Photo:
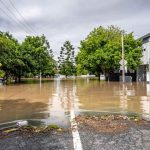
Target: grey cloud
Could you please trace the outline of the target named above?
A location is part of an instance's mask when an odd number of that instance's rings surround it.
[[[80,40],[84,39],[87,35],[93,28],[101,25],[106,26],[113,24],[118,26],[124,29],[128,32],[135,31],[135,35],[141,36],[146,33],[150,32],[149,29],[150,23],[149,19],[150,9],[150,1],[148,0],[88,0],[31,0],[23,0],[19,1],[15,0],[11,0],[19,11],[23,14],[27,22],[31,26],[36,30],[36,34],[45,34],[49,40],[51,44],[52,48],[57,56],[60,48],[65,40],[70,40],[76,48],[79,46]],[[10,30],[10,28],[14,23],[8,19],[6,15],[0,16],[0,29]],[[21,25],[15,25],[12,30],[16,37],[23,39],[25,36],[25,31],[19,27]],[[9,3],[9,0],[6,1],[10,9],[15,12]],[[5,8],[1,4],[0,2],[0,7]]]

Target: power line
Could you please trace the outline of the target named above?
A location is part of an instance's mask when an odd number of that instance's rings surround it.
[[[18,25],[22,25],[22,24],[20,24],[20,22],[18,21],[18,18],[14,15],[7,6],[2,0],[0,0],[1,4],[6,8],[5,10],[4,9],[0,8],[2,12],[8,17],[11,18],[11,20],[15,21],[16,24],[18,24]],[[28,32],[28,30],[27,30],[26,27],[24,31],[29,34],[30,32]],[[10,13],[10,14],[13,14],[14,17],[11,16],[10,15],[8,15]],[[20,26],[22,28],[22,26]],[[6,10],[7,9],[7,11]],[[8,12],[10,12],[8,13]],[[15,18],[14,17],[15,17]],[[24,27],[24,26],[23,27]]]
[[[9,19],[14,21],[14,22],[18,24],[18,22],[12,18],[12,17],[8,15],[6,11],[4,11],[1,7],[0,9]]]
[[[31,31],[27,28],[26,27],[22,22],[20,22],[16,16],[7,6],[2,0],[0,0],[1,4],[7,9],[10,14],[12,14],[12,15],[14,18],[11,17],[13,21],[15,17],[15,22],[21,25],[22,25],[22,28],[23,26],[25,30],[24,31],[29,34],[30,34]],[[6,15],[7,14],[8,17],[8,14],[6,12],[6,11],[3,10],[3,13],[4,11]],[[2,8],[1,9],[2,11]],[[10,18],[10,17],[9,16],[9,18]]]
[[[19,15],[27,26],[33,31],[36,32],[32,27],[31,25],[30,27],[30,23],[29,25],[24,17],[15,6],[11,0],[9,0],[9,1],[11,5],[15,10],[17,13],[18,15],[19,13]]]

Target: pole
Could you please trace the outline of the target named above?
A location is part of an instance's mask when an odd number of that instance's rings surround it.
[[[41,87],[41,79],[42,81],[41,74],[41,69],[40,72],[40,89]]]
[[[122,82],[125,83],[125,69],[124,56],[124,34],[122,30],[122,62],[123,60],[122,65],[123,68],[122,69]]]

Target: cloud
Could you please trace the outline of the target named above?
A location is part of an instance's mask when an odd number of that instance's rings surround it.
[[[20,1],[10,0],[24,17],[27,24],[31,26],[34,30],[33,32],[37,35],[45,34],[48,39],[49,40],[53,50],[57,57],[59,53],[60,48],[66,40],[70,40],[76,49],[77,50],[78,45],[79,47],[80,40],[84,39],[94,27],[97,27],[101,25],[105,26],[112,25],[116,25],[124,29],[128,32],[134,32],[138,37],[149,32],[150,21],[149,20],[150,9],[149,8],[150,4],[149,0],[105,0],[54,0],[22,0]],[[7,16],[8,15],[13,17],[0,2],[0,8],[5,10],[7,13],[7,15],[1,13],[0,18],[0,30],[8,30],[12,32],[16,37],[22,40],[28,32],[32,34],[30,31],[27,32],[25,27],[16,23]],[[25,23],[22,19],[16,12],[8,0],[4,1],[11,11],[15,13],[20,22]]]

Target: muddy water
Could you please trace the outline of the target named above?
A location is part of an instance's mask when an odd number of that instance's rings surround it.
[[[124,86],[118,82],[100,82],[96,80],[74,80],[62,81],[56,80],[43,83],[40,85],[39,83],[29,84],[25,84],[5,86],[0,86],[0,123],[6,122],[23,119],[34,120],[40,120],[46,124],[51,124],[53,123],[58,124],[67,125],[69,121],[70,110],[74,109],[76,113],[87,111],[98,112],[122,112],[120,113],[132,112],[150,114],[150,89],[148,84],[142,83],[125,84]]]

